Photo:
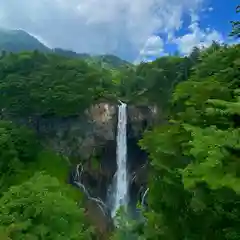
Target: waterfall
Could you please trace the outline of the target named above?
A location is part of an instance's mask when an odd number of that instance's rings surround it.
[[[81,179],[83,171],[84,170],[82,165],[80,164],[79,163],[76,167],[74,176],[73,177],[73,184],[77,187],[82,190],[83,194],[84,193],[88,200],[96,202],[97,206],[101,209],[102,213],[106,216],[108,211],[108,208],[103,201],[99,198],[91,197],[90,193],[88,191],[85,186],[81,181]],[[79,173],[79,168],[81,168],[81,170]]]
[[[113,218],[116,214],[116,211],[122,206],[126,207],[128,203],[128,184],[127,163],[127,105],[124,103],[120,102],[120,104],[118,110],[118,116],[117,137],[117,148],[116,152],[117,164],[117,170],[114,185],[112,197],[113,197],[112,216]]]
[[[147,196],[149,189],[150,188],[147,188],[143,195],[141,205],[144,206],[146,196]]]

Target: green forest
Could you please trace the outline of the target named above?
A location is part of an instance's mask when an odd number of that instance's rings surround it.
[[[101,60],[92,62],[81,58],[65,56],[50,52],[30,51],[15,53],[3,51],[0,57],[0,190],[0,240],[60,240],[101,239],[96,228],[85,215],[84,199],[80,191],[67,183],[69,167],[63,156],[46,147],[42,142],[42,137],[38,133],[38,121],[55,117],[67,118],[79,115],[94,104],[105,100],[116,103],[118,99],[130,103],[154,104],[161,109],[165,122],[144,133],[143,137],[139,142],[139,146],[148,153],[150,166],[148,182],[149,191],[147,208],[143,209],[144,221],[127,220],[124,213],[119,212],[119,226],[107,234],[104,239],[125,240],[240,240],[240,82],[240,44],[229,45],[213,42],[210,47],[202,49],[195,47],[189,56],[166,56],[149,63],[142,63],[136,66],[129,64],[102,67]],[[232,36],[239,39],[240,22],[233,22]]]

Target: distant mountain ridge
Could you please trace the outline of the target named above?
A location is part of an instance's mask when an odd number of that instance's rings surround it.
[[[92,55],[85,53],[77,53],[73,51],[59,48],[54,48],[52,51],[57,54],[62,56],[75,58],[79,58],[83,59],[89,63],[90,64],[96,64],[106,68],[116,68],[123,67],[132,66],[132,64],[116,56],[108,54],[104,55]]]
[[[72,58],[80,58],[86,60],[90,64],[95,64],[100,65],[105,68],[118,68],[123,67],[132,66],[132,64],[124,60],[123,60],[116,56],[107,54],[105,55],[99,55],[93,56],[89,54],[83,53],[77,53],[73,51],[59,48],[55,48],[53,49],[49,48],[36,38],[28,33],[22,30],[16,30],[0,29],[0,52],[3,51],[11,52],[15,53],[23,51],[32,51],[37,50],[41,52],[48,53],[52,52],[59,55]]]
[[[12,52],[29,51],[38,50],[42,52],[48,52],[52,51],[37,39],[29,34],[22,30],[12,30],[0,29],[0,48],[1,52],[3,50],[7,51]]]

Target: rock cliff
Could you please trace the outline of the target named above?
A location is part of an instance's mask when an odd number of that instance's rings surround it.
[[[81,161],[84,169],[83,178],[84,183],[91,191],[93,195],[98,196],[105,200],[107,193],[107,189],[116,170],[116,142],[117,106],[116,104],[103,101],[92,106],[77,116],[66,118],[43,118],[38,120],[37,129],[39,134],[43,137],[46,144],[57,152],[69,158],[73,168]],[[138,173],[140,168],[146,161],[146,154],[138,147],[137,143],[145,129],[150,127],[158,121],[159,111],[155,106],[144,106],[128,105],[128,124],[127,128],[128,134],[128,157],[129,169],[131,176],[134,172]],[[137,177],[139,185],[141,182]]]
[[[65,118],[59,118],[55,117],[49,118],[42,118],[38,120],[37,129],[40,135],[44,137],[46,144],[56,151],[68,157],[71,157],[82,161],[87,160],[94,155],[98,154],[99,150],[105,148],[110,141],[115,141],[117,117],[117,105],[106,102],[102,102],[92,106],[83,113],[73,117]],[[128,138],[139,138],[144,130],[156,122],[158,114],[156,107],[136,106],[130,106],[128,108]]]
[[[116,169],[116,144],[117,108],[117,104],[104,101],[93,105],[77,116],[65,117],[63,118],[54,116],[40,117],[36,119],[14,119],[14,121],[29,125],[36,130],[45,145],[68,159],[73,174],[77,164],[81,163],[82,168],[81,177],[81,182],[87,189],[91,196],[100,198],[104,201],[106,201],[108,190]],[[146,165],[147,158],[146,154],[139,147],[137,143],[145,129],[151,128],[158,121],[159,111],[155,106],[143,106],[129,105],[127,110],[128,114],[127,136],[128,154],[128,167],[131,178],[130,195],[137,195],[141,186],[146,183],[147,175]],[[70,177],[70,183],[74,183],[73,175],[69,173]],[[90,207],[94,204],[94,201],[87,201]],[[99,222],[106,218],[106,216],[101,216]],[[98,219],[93,218],[93,221],[98,220]],[[95,205],[96,209],[99,206]],[[92,207],[87,208],[92,210]],[[106,228],[108,225],[101,228]],[[108,222],[106,219],[104,223]]]

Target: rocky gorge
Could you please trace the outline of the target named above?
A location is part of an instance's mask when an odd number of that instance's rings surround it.
[[[80,187],[74,181],[77,166],[81,165],[81,178],[80,182],[88,192],[91,198],[87,198],[86,205],[86,212],[93,224],[97,226],[102,234],[109,232],[109,228],[112,228],[112,221],[110,215],[110,210],[108,207],[109,188],[112,182],[117,167],[116,162],[116,140],[117,110],[118,106],[116,103],[100,102],[85,110],[83,114],[70,119],[52,119],[39,122],[38,129],[40,135],[44,136],[45,143],[57,152],[66,157],[69,163],[71,172],[69,182],[77,187]],[[147,154],[138,146],[138,142],[145,130],[149,129],[159,122],[159,111],[156,106],[143,106],[129,105],[127,109],[127,116],[128,120],[127,129],[127,143],[128,149],[127,158],[129,179],[129,194],[131,206],[136,206],[137,201],[140,201],[147,184]],[[105,204],[105,214],[102,210],[96,199],[100,199]]]
[[[108,191],[114,175],[116,171],[116,138],[117,112],[118,104],[115,102],[101,101],[94,104],[78,115],[63,118],[59,117],[46,117],[13,120],[29,127],[34,128],[42,140],[44,145],[60,155],[68,162],[69,168],[69,179],[65,180],[77,187],[80,187],[74,183],[77,167],[82,166],[78,170],[81,175],[81,183],[92,198],[87,200],[85,204],[86,208],[86,212],[92,219],[95,225],[100,226],[101,231],[105,233],[107,228],[111,227],[111,219],[109,223],[109,216],[104,215],[99,206],[93,199],[98,199],[107,204]],[[128,148],[127,159],[130,180],[129,193],[132,204],[136,204],[140,197],[146,187],[147,179],[147,154],[138,146],[138,142],[145,130],[150,129],[156,124],[159,123],[160,115],[159,109],[155,106],[137,105],[133,105],[129,104],[127,110],[127,144]],[[94,213],[98,213],[98,218]]]
[[[239,62],[240,50],[239,45],[222,45],[214,43],[208,48],[200,49],[196,47],[189,56],[163,56],[149,63],[125,64],[117,68],[112,65],[88,61],[75,57],[35,51],[16,53],[2,51],[0,55],[0,224],[0,239],[62,239],[77,240],[82,239],[100,240],[145,239],[149,240],[168,239],[203,239],[238,240],[240,235],[239,228],[240,205],[239,124],[239,79],[240,73]]]
[[[117,111],[117,104],[105,102],[101,102],[92,106],[86,110],[81,115],[67,118],[46,118],[39,119],[36,126],[38,134],[43,138],[46,145],[67,158],[72,168],[81,162],[84,168],[83,177],[85,183],[90,188],[94,195],[106,199],[106,187],[116,171],[116,127],[117,119],[116,115]],[[134,177],[135,181],[140,181],[136,173],[140,172],[140,168],[146,163],[146,154],[139,148],[137,143],[143,132],[153,126],[158,120],[159,113],[156,107],[140,106],[129,105],[128,110],[128,119],[127,134],[129,150],[128,155],[128,161],[130,174]]]

